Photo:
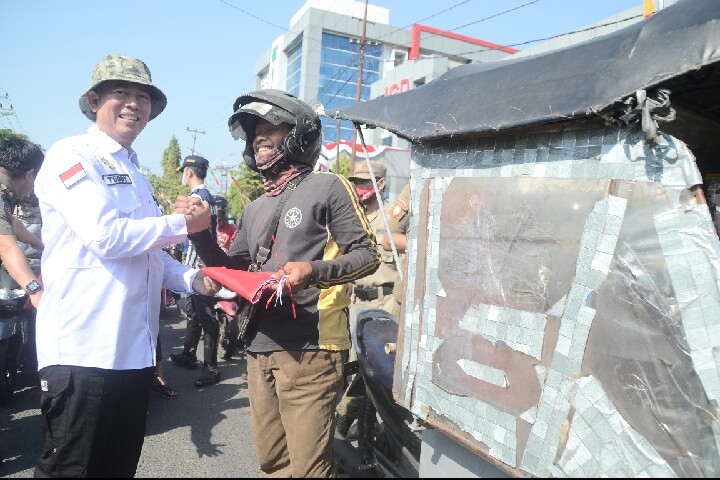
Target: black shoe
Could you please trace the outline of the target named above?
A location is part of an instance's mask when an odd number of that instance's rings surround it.
[[[205,375],[204,375],[195,382],[195,388],[202,388],[210,386],[216,384],[220,382],[220,371],[214,371],[208,370]]]
[[[354,421],[355,420],[345,415],[336,414],[336,431],[343,439],[347,438],[350,428]]]
[[[163,397],[168,398],[177,398],[178,394],[175,390],[166,383],[161,382],[157,376],[153,381],[152,389],[157,393]]]
[[[196,369],[198,365],[197,355],[183,351],[182,353],[171,353],[170,358],[173,364],[177,366],[189,369]]]

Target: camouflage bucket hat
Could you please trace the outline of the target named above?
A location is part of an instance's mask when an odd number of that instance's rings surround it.
[[[151,74],[146,64],[140,60],[129,56],[118,54],[112,54],[103,58],[94,68],[90,88],[79,98],[79,105],[83,114],[92,121],[96,121],[96,114],[92,111],[86,94],[94,90],[103,82],[112,80],[125,81],[148,86],[151,91],[152,106],[149,119],[153,120],[164,110],[167,104],[167,99],[164,93],[152,84]]]

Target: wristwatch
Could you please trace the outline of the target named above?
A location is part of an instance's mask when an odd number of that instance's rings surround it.
[[[25,289],[28,293],[29,295],[33,295],[39,291],[43,290],[43,286],[36,280],[32,280],[26,285]]]

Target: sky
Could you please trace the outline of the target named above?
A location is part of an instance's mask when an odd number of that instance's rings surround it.
[[[179,140],[183,157],[190,154],[193,147],[210,161],[212,167],[233,167],[242,161],[243,142],[233,140],[226,126],[236,97],[255,89],[254,74],[256,60],[268,50],[275,39],[289,30],[291,18],[303,4],[304,0],[247,1],[239,0],[127,0],[120,2],[88,0],[0,0],[0,98],[0,102],[6,110],[12,103],[14,116],[0,116],[0,128],[10,128],[25,134],[46,149],[61,138],[83,133],[92,123],[79,111],[78,98],[89,88],[93,68],[100,59],[111,52],[138,57],[148,65],[155,85],[168,96],[168,105],[164,112],[148,124],[133,145],[143,166],[152,173],[161,174],[160,160],[173,135]],[[642,0],[460,0],[425,2],[414,0],[376,0],[369,3],[390,9],[390,25],[407,28],[417,23],[504,45],[515,45],[572,31],[642,4]],[[515,47],[523,50],[533,44]]]

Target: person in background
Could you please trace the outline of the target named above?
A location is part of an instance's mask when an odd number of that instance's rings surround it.
[[[356,192],[349,181],[339,175],[312,171],[323,143],[320,117],[308,104],[283,91],[268,89],[245,94],[235,101],[229,123],[233,137],[245,140],[244,159],[250,168],[263,174],[265,193],[247,206],[243,213],[235,239],[227,255],[207,231],[191,236],[205,265],[247,270],[270,234],[273,217],[280,220],[265,262],[260,259],[262,272],[274,272],[274,278],[287,280],[282,302],[268,304],[268,293],[258,302],[257,327],[248,340],[247,353],[248,383],[254,444],[262,475],[280,477],[328,477],[336,474],[333,458],[334,408],[337,395],[344,386],[344,366],[350,346],[347,312],[347,283],[374,272],[379,263],[375,239]],[[191,211],[192,202],[178,198],[176,212]]]
[[[39,273],[39,260],[42,254],[41,235],[42,220],[37,196],[32,192],[18,199],[15,205],[15,211],[14,215],[35,238],[33,239],[34,245],[22,242],[21,245],[25,252],[26,257],[33,260],[38,259],[36,268],[34,264],[30,266]]]
[[[50,148],[34,185],[43,220],[42,233],[45,243],[41,266],[45,289],[37,313],[37,344],[43,423],[43,445],[34,473],[36,477],[134,477],[144,440],[148,404],[155,369],[161,294],[161,288],[212,295],[220,286],[202,273],[172,259],[162,248],[183,240],[187,234],[207,229],[210,222],[210,205],[200,201],[190,213],[162,215],[148,180],[141,173],[141,164],[132,146],[149,121],[155,119],[168,103],[165,94],[152,84],[150,71],[144,62],[126,55],[112,54],[101,59],[93,71],[90,87],[79,98],[80,111],[94,123],[85,134],[61,139]]]
[[[40,266],[42,250],[41,233],[42,222],[38,199],[32,190],[30,193],[22,197],[16,202],[14,215],[33,236],[37,241],[35,246],[22,242],[18,242],[23,251],[34,274],[41,280],[41,271]],[[24,371],[29,372],[37,372],[37,357],[35,341],[35,330],[36,310],[31,308],[28,314],[28,336],[24,348],[20,364],[20,368]]]
[[[372,274],[353,282],[353,290],[349,312],[351,332],[355,329],[357,315],[360,311],[368,309],[377,309],[389,311],[394,302],[392,294],[393,286],[397,273],[392,252],[383,248],[378,243],[378,250],[381,260],[379,268]],[[369,162],[376,180],[380,197],[376,194],[367,161],[363,161],[356,164],[355,171],[351,173],[349,179],[353,184],[364,207],[369,222],[377,239],[381,239],[386,233],[385,221],[381,209],[388,210],[388,205],[384,198],[384,194],[386,183],[386,168],[382,163],[375,161]],[[349,386],[337,406],[337,416],[336,431],[342,437],[348,437],[352,424],[358,418],[364,395],[352,395]],[[349,360],[353,362],[357,360],[356,352],[354,348],[350,350]],[[349,437],[354,437],[355,431]]]
[[[202,388],[217,384],[220,380],[220,373],[217,360],[220,327],[214,311],[215,298],[207,296],[194,294],[181,299],[181,307],[185,311],[187,318],[186,334],[182,352],[170,354],[170,358],[174,365],[186,368],[193,369],[198,366],[197,351],[201,333],[203,333],[203,371],[201,376],[195,383],[195,387]],[[198,198],[212,205],[213,211],[209,231],[214,238],[217,236],[217,211],[214,198],[204,184],[209,166],[208,160],[198,155],[192,155],[185,158],[178,170],[183,172],[182,184],[191,188],[190,196]],[[192,241],[190,240],[185,258],[185,264],[198,268],[202,265]]]
[[[24,251],[17,242],[21,242],[38,251],[42,251],[45,247],[38,237],[32,234],[14,214],[16,204],[32,192],[37,176],[45,157],[40,147],[26,139],[15,135],[3,135],[0,139],[0,199],[2,203],[2,212],[0,216],[0,261],[15,282],[28,292],[33,305],[36,309],[42,296],[42,286],[39,282],[36,273],[32,270]]]
[[[401,264],[404,272],[407,272],[407,255],[405,252],[407,244],[407,235],[410,213],[410,185],[406,184],[403,188],[389,212],[388,219],[389,226],[397,252],[400,256]],[[403,285],[398,272],[393,285],[393,302],[389,311],[400,321],[401,308],[403,297]],[[391,246],[389,237],[385,235],[381,237],[381,245],[386,251],[391,251]]]
[[[21,245],[42,250],[43,246],[39,239],[28,231],[13,212],[20,198],[26,198],[32,190],[37,173],[44,159],[44,154],[39,146],[22,137],[11,134],[0,136],[0,200],[2,204],[2,212],[0,216],[0,262],[18,285],[26,286],[26,292],[30,289],[34,290],[30,297],[34,307],[38,304],[42,295],[42,289]],[[26,350],[23,369],[34,368],[29,365]],[[0,453],[0,467],[3,461],[2,451]],[[24,240],[25,243],[20,243],[20,239]]]
[[[224,197],[218,196],[215,198],[217,209],[217,241],[223,251],[228,252],[237,232],[238,228],[234,223],[229,223],[228,210],[229,212],[229,202]]]
[[[156,355],[155,374],[153,379],[152,388],[156,393],[165,398],[177,398],[178,392],[171,387],[164,376],[163,359],[161,339],[158,333],[157,342]]]

